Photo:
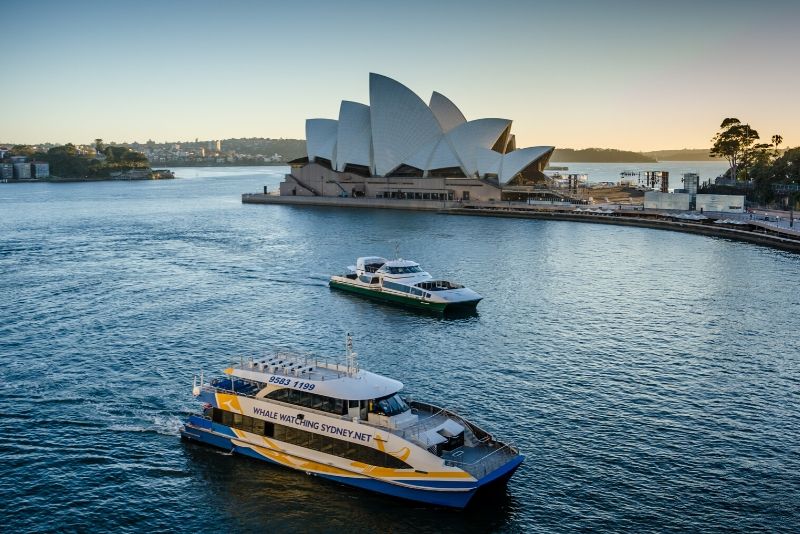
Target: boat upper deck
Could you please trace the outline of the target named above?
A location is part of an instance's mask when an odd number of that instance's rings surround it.
[[[244,359],[224,370],[225,374],[267,386],[272,385],[290,388],[344,400],[364,400],[375,399],[397,393],[403,388],[403,384],[396,380],[360,369],[356,363],[354,355],[346,365],[331,360],[312,357],[287,351],[276,351],[268,356]]]

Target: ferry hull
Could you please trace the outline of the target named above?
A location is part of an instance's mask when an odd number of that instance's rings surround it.
[[[331,280],[328,285],[332,288],[356,294],[377,300],[383,301],[410,308],[440,313],[455,311],[470,311],[474,310],[479,302],[478,300],[455,302],[435,302],[406,297],[392,293],[364,288],[357,285],[339,282],[335,280]]]
[[[477,481],[468,482],[432,481],[422,482],[414,481],[413,484],[426,485],[431,489],[409,488],[409,484],[386,482],[375,478],[351,476],[342,476],[326,473],[308,473],[339,483],[407,500],[433,505],[461,509],[465,508],[476,493],[506,482],[524,460],[524,456],[517,456],[513,460]],[[181,431],[181,437],[186,440],[206,444],[283,467],[293,468],[276,461],[243,444],[230,428],[193,416]]]

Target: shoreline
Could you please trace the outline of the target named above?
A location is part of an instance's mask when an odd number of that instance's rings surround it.
[[[175,174],[167,169],[156,169],[151,171],[148,176],[129,175],[114,177],[110,176],[106,177],[63,177],[51,175],[45,178],[38,179],[34,178],[26,179],[9,179],[0,181],[0,183],[12,184],[33,183],[72,183],[95,182],[103,182],[114,181],[118,182],[137,181],[149,181],[175,179]]]
[[[653,210],[643,210],[620,211],[600,214],[575,212],[560,206],[552,207],[517,205],[505,203],[488,206],[476,203],[464,205],[457,202],[425,201],[415,201],[388,199],[323,197],[283,197],[275,195],[253,194],[242,194],[242,204],[271,204],[295,206],[319,206],[370,209],[392,209],[434,212],[445,215],[473,216],[549,220],[630,226],[681,232],[746,242],[796,253],[800,253],[800,227],[796,230],[775,228],[754,220],[741,227],[722,226],[710,222],[704,223],[671,220],[669,214]]]

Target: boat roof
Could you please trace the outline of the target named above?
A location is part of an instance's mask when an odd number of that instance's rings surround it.
[[[289,388],[312,391],[316,394],[347,400],[367,400],[379,398],[394,394],[402,390],[404,386],[400,381],[354,367],[296,354],[279,352],[275,355],[249,359],[224,370],[226,374],[266,384],[284,385]],[[309,383],[314,384],[313,391],[301,385]],[[282,382],[270,381],[271,377],[283,378]]]
[[[361,257],[357,258],[357,265],[374,264],[378,263],[383,264],[387,263],[388,260],[386,258],[375,256],[367,256],[365,257]]]
[[[419,266],[418,263],[410,260],[398,259],[390,260],[385,263],[384,267],[404,267]]]

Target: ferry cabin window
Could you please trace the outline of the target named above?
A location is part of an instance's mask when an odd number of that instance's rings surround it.
[[[410,292],[409,286],[403,285],[388,281],[385,278],[383,281],[383,287],[406,293]]]
[[[290,388],[282,388],[269,393],[266,398],[326,412],[338,415],[345,415],[347,412],[345,401],[341,399],[337,399],[302,391],[295,390]]]
[[[231,422],[228,426],[272,438],[276,440],[370,465],[400,469],[412,469],[410,465],[396,457],[368,446],[343,440],[329,436],[306,431],[299,428],[277,424],[230,412],[214,407],[212,419],[215,423],[225,424],[225,420]],[[255,430],[263,427],[263,432],[259,433]]]
[[[408,274],[417,273],[422,271],[419,266],[411,266],[407,267],[388,267],[387,270],[392,274]]]
[[[212,421],[226,426],[236,428],[267,437],[272,437],[274,433],[274,424],[263,420],[231,412],[217,408],[212,408]]]

